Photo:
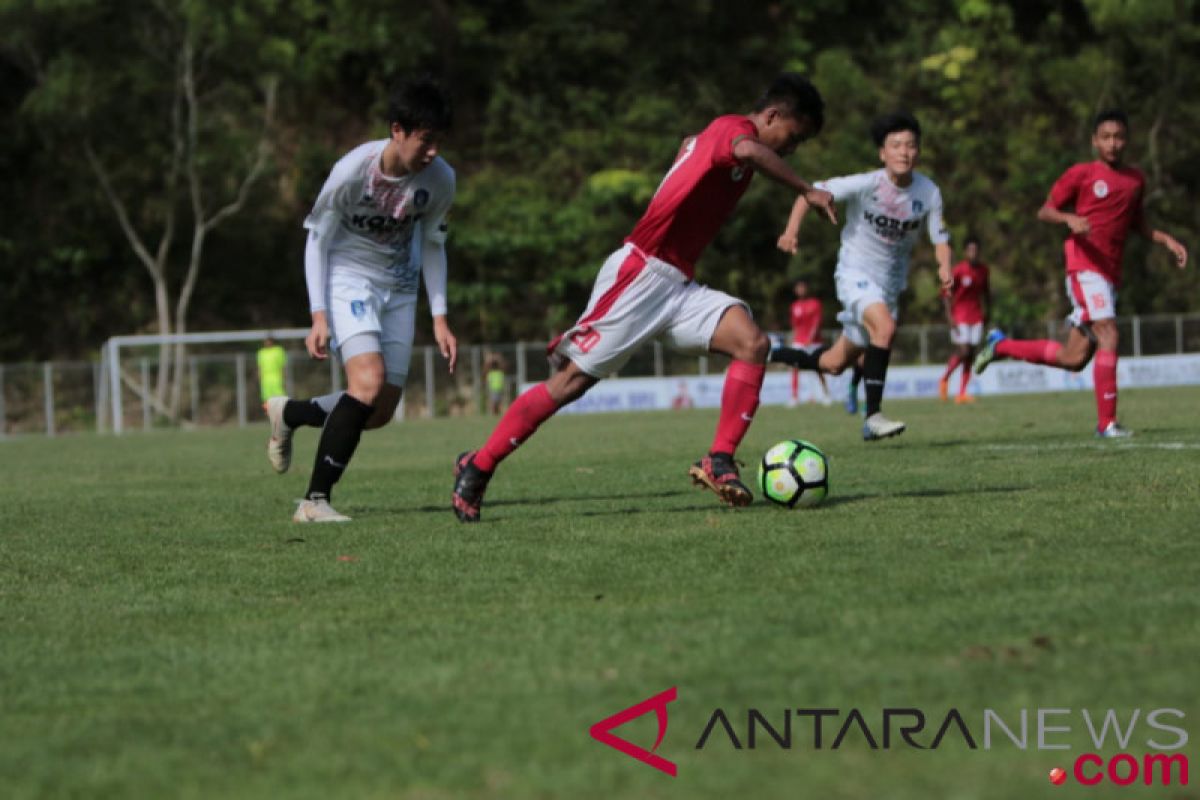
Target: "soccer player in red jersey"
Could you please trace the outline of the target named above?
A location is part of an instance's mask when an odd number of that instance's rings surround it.
[[[967,391],[975,350],[982,342],[982,332],[988,320],[991,305],[988,267],[980,260],[980,246],[977,236],[967,237],[964,249],[965,259],[954,266],[950,288],[942,293],[945,308],[951,331],[950,336],[954,349],[939,384],[939,396],[942,401],[948,400],[950,378],[956,368],[962,367],[960,388],[955,400],[956,404],[972,403],[974,399]]]
[[[727,505],[744,506],[753,498],[740,479],[733,457],[756,412],[770,343],[741,300],[694,282],[694,265],[747,188],[755,171],[801,194],[836,222],[831,195],[802,180],[783,160],[801,142],[818,133],[823,123],[823,100],[814,86],[798,74],[784,73],[774,80],[750,114],[718,116],[700,134],[687,138],[645,212],[621,248],[611,254],[599,272],[586,310],[573,326],[551,342],[548,351],[556,370],[549,379],[517,397],[480,450],[463,453],[456,461],[452,508],[462,522],[478,522],[485,489],[497,466],[561,407],[579,398],[600,380],[620,369],[638,347],[655,338],[683,351],[722,353],[733,359],[725,379],[717,431],[709,452],[688,470],[694,481],[714,491]]]
[[[1187,265],[1188,250],[1167,232],[1151,228],[1143,213],[1144,175],[1138,170],[1122,163],[1130,132],[1127,117],[1121,110],[1107,110],[1096,116],[1091,143],[1099,159],[1074,165],[1057,180],[1037,216],[1043,222],[1064,225],[1071,231],[1065,242],[1066,287],[1074,309],[1068,318],[1073,325],[1065,345],[1052,340],[1015,340],[993,329],[975,364],[975,372],[980,375],[994,359],[1011,358],[1080,372],[1096,354],[1093,375],[1098,418],[1097,435],[1106,438],[1124,438],[1133,434],[1117,422],[1117,391],[1118,331],[1115,320],[1115,295],[1121,281],[1121,260],[1125,241],[1131,229],[1170,251],[1180,269]]]
[[[821,345],[820,329],[823,313],[821,299],[809,296],[807,281],[797,280],[793,287],[796,300],[791,304],[790,315],[792,330],[792,346],[810,352]],[[800,370],[792,368],[791,383],[791,406],[796,406],[799,401]],[[816,372],[822,390],[820,401],[824,406],[833,403],[823,373]]]

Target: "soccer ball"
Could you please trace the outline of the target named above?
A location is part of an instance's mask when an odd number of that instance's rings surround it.
[[[759,486],[764,496],[773,503],[789,508],[814,506],[822,501],[828,494],[828,464],[825,456],[819,448],[805,440],[787,440],[774,445],[765,454],[759,466]]]

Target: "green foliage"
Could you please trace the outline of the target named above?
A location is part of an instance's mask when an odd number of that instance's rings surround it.
[[[999,0],[912,0],[882,5],[864,0],[782,0],[764,5],[705,0],[518,0],[418,3],[392,1],[177,0],[146,5],[125,0],[2,0],[0,7],[0,164],[9,178],[0,185],[0,268],[13,277],[0,290],[0,311],[19,333],[0,343],[0,359],[78,355],[108,336],[152,326],[154,303],[96,182],[85,177],[79,143],[87,135],[134,204],[134,224],[144,231],[161,224],[172,201],[163,197],[164,164],[170,157],[172,55],[185,29],[203,45],[200,92],[221,111],[203,120],[205,190],[227,197],[252,152],[259,121],[253,112],[266,75],[282,79],[274,170],[260,186],[246,215],[212,234],[194,314],[209,327],[306,324],[300,223],[335,158],[357,143],[380,136],[387,89],[396,77],[424,71],[441,76],[456,96],[457,125],[444,153],[459,172],[460,197],[450,246],[454,324],[463,339],[543,338],[580,313],[598,266],[630,230],[684,138],[718,114],[748,111],[769,77],[783,67],[809,72],[827,99],[827,127],[792,160],[810,179],[859,172],[879,163],[866,126],[881,111],[907,106],[926,128],[922,168],[941,185],[953,235],[980,234],[1006,309],[1023,319],[1061,314],[1061,232],[1033,219],[1053,180],[1071,163],[1089,158],[1089,118],[1103,106],[1124,105],[1133,120],[1132,162],[1147,171],[1150,219],[1192,245],[1200,240],[1200,213],[1192,201],[1200,182],[1193,131],[1200,127],[1200,106],[1188,82],[1200,66],[1200,30],[1193,1],[1068,0],[1044,4]],[[764,321],[783,320],[791,277],[802,273],[829,299],[838,232],[810,218],[798,257],[788,259],[773,248],[793,198],[760,177],[699,266],[699,278],[745,298]],[[1162,251],[1133,242],[1125,263],[1132,279],[1121,297],[1122,311],[1187,311],[1200,293],[1197,270],[1175,271]],[[932,251],[921,246],[905,314],[914,323],[941,317],[932,289]],[[88,305],[47,337],[34,322],[86,297]]]

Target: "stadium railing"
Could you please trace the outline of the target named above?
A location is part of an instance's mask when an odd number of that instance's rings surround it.
[[[119,337],[106,344],[99,360],[0,364],[0,438],[18,435],[55,435],[88,431],[117,432],[173,427],[243,426],[264,421],[254,354],[268,330],[189,334],[178,412],[173,418],[154,400],[161,337]],[[512,401],[515,388],[526,382],[544,379],[549,373],[544,341],[495,344],[461,344],[457,373],[451,376],[433,345],[416,346],[398,419],[486,414],[487,402],[485,363],[490,356],[500,357],[505,374],[505,403]],[[1122,355],[1153,355],[1200,352],[1200,313],[1125,317],[1119,320]],[[314,396],[342,389],[342,374],[337,360],[310,361],[300,341],[306,329],[270,332],[288,351],[284,385],[290,396]],[[684,356],[656,343],[639,351],[619,375],[627,377],[715,374],[725,370],[724,358]],[[951,350],[946,325],[900,325],[894,347],[892,364],[925,364],[946,361]],[[1007,331],[1018,337],[1058,338],[1064,333],[1061,321],[1042,321],[1008,326]],[[823,330],[827,342],[838,336],[838,329]],[[113,363],[120,379],[113,381]]]

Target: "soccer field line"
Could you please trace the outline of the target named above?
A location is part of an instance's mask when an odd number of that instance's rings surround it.
[[[1146,449],[1169,450],[1189,450],[1200,449],[1200,442],[1125,442],[1121,443],[1103,442],[1079,442],[1077,443],[1055,443],[1043,444],[1029,443],[995,444],[982,445],[983,449],[991,450],[1010,451],[1078,450],[1125,450]]]

